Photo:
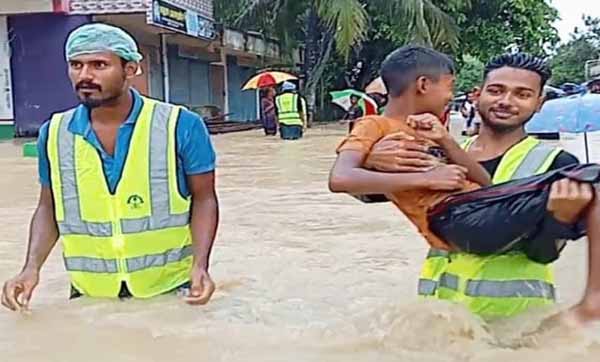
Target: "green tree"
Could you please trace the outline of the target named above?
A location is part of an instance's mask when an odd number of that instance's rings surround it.
[[[558,11],[546,0],[473,0],[470,7],[460,9],[459,13],[454,13],[460,30],[460,53],[469,54],[485,62],[491,58],[505,52],[512,46],[517,47],[521,50],[540,55],[546,55],[548,49],[557,44],[559,40],[558,33],[552,24],[559,18]]]
[[[431,0],[260,0],[234,1],[229,4],[219,4],[230,0],[216,1],[217,16],[224,15],[223,20],[233,25],[259,31],[279,38],[285,50],[300,45],[304,50],[304,90],[310,114],[314,112],[316,101],[317,89],[327,65],[333,54],[337,53],[342,60],[347,63],[354,52],[359,52],[361,46],[368,36],[371,28],[368,8],[375,7],[382,9],[398,23],[403,25],[409,41],[430,45],[438,45],[442,47],[452,47],[458,44],[458,30],[452,19]],[[459,0],[450,0],[452,4],[463,2]],[[237,18],[232,22],[232,14],[237,14]],[[225,10],[229,15],[223,14]]]
[[[457,43],[433,40],[433,47],[453,56],[460,70],[459,85],[458,90],[463,91],[479,82],[483,71],[483,63],[513,47],[517,47],[521,50],[543,55],[558,41],[557,31],[552,26],[559,13],[544,0],[523,0],[493,1],[471,0],[469,1],[432,1],[432,4],[450,16],[457,23]],[[370,27],[367,38],[360,48],[354,50],[349,63],[342,59],[335,59],[328,64],[325,77],[327,83],[333,88],[351,87],[361,89],[371,80],[376,77],[381,62],[387,54],[398,47],[411,42],[419,42],[412,33],[406,21],[399,21],[397,16],[386,7],[378,6],[371,3],[366,8],[370,21]],[[461,69],[466,66],[469,78],[462,84],[466,72]],[[473,58],[481,60],[476,64],[468,64]]]
[[[457,76],[456,90],[462,93],[466,93],[473,89],[474,87],[479,85],[481,82],[484,70],[484,64],[478,59],[474,57],[466,54],[463,58],[463,65],[460,70]]]
[[[600,18],[585,17],[586,28],[582,30],[575,29],[569,42],[558,47],[556,53],[551,60],[551,64],[553,71],[552,84],[559,85],[566,82],[577,83],[581,83],[586,80],[585,69],[586,61],[600,58]]]
[[[215,0],[218,19],[228,25],[261,32],[278,38],[283,45],[284,53],[295,47],[299,47],[304,50],[304,90],[311,112],[315,109],[317,89],[353,87],[361,89],[376,76],[381,62],[390,51],[409,42],[428,45],[454,56],[460,68],[466,64],[463,55],[467,54],[484,62],[514,46],[522,50],[542,55],[558,41],[558,35],[552,24],[558,17],[557,11],[549,4],[549,0]]]
[[[541,55],[558,40],[557,33],[552,24],[557,17],[557,11],[544,0],[523,0],[493,1],[472,0],[468,1],[432,1],[432,4],[453,18],[458,27],[457,44],[433,40],[433,46],[437,49],[453,55],[460,69],[467,65],[467,74],[471,74],[467,84],[461,83],[459,88],[461,91],[477,82],[473,77],[481,76],[483,64],[479,63],[474,70],[481,70],[478,76],[467,60],[475,58],[485,62],[491,58],[506,51],[512,46],[523,50]],[[361,88],[376,76],[382,60],[391,50],[408,43],[418,41],[411,32],[411,27],[401,20],[386,7],[374,5],[366,8],[371,23],[366,42],[354,52],[350,62],[344,68],[344,61],[338,58],[329,64],[326,78],[334,88],[346,87]],[[351,79],[339,69],[345,69],[347,73],[353,73],[359,63],[362,72]],[[462,71],[459,83],[464,76]]]

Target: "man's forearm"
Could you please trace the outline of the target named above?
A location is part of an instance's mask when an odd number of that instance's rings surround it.
[[[33,216],[30,226],[30,232],[27,255],[25,265],[23,269],[27,269],[40,271],[47,258],[56,244],[59,235],[53,210],[49,206],[39,205]]]
[[[203,200],[192,200],[192,206],[191,227],[194,255],[194,263],[205,270],[208,270],[211,252],[218,226],[219,216],[218,202],[215,194],[214,196]]]

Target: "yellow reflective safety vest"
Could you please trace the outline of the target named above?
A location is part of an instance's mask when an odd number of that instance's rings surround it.
[[[276,97],[275,101],[277,109],[279,123],[283,125],[292,126],[294,125],[303,126],[303,121],[301,117],[300,112],[298,108],[298,103],[299,95],[295,93],[285,93]]]
[[[552,266],[533,262],[520,252],[514,252],[484,257],[466,253],[455,253],[431,249],[423,266],[418,286],[419,295],[460,303],[466,306],[474,313],[488,320],[513,316],[533,307],[538,307],[553,304],[555,299],[554,275]],[[562,149],[547,146],[534,138],[528,137],[510,149],[503,157],[493,177],[494,184],[547,172]],[[462,147],[468,149],[475,139],[469,139]]]
[[[167,292],[188,281],[192,262],[191,234],[189,225],[190,215],[190,200],[181,196],[177,188],[175,131],[180,108],[143,97],[143,106],[136,122],[122,176],[114,194],[109,191],[98,152],[84,138],[68,131],[68,127],[75,113],[75,109],[53,116],[50,123],[47,148],[50,165],[52,190],[55,203],[55,215],[64,248],[64,262],[74,287],[82,294],[93,297],[117,297],[122,283],[126,284],[133,297],[146,298]]]

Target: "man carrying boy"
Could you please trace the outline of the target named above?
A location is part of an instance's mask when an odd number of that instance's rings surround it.
[[[417,47],[405,47],[391,54],[382,66],[382,74],[390,93],[390,101],[384,117],[367,119],[362,120],[353,132],[338,149],[340,154],[331,175],[330,186],[333,191],[361,194],[383,193],[388,195],[417,226],[432,245],[436,246],[435,237],[428,229],[426,210],[438,201],[430,197],[438,191],[465,190],[464,186],[467,173],[470,179],[484,185],[486,184],[481,167],[469,158],[450,137],[442,131],[441,123],[431,121],[432,116],[424,116],[425,113],[442,114],[444,107],[452,97],[453,69],[452,62],[445,56],[429,49]],[[385,136],[398,131],[408,132],[406,125],[407,121],[428,126],[416,132],[439,144],[455,165],[440,166],[423,173],[385,174],[362,169],[363,164],[373,145]],[[593,292],[585,295],[584,302],[575,311],[575,317],[580,321],[597,318],[597,294]],[[524,87],[519,96],[522,100],[539,98],[541,86],[538,78],[537,90]],[[507,120],[513,116],[514,109],[498,109],[494,111],[497,118]],[[588,278],[588,291],[597,290],[597,278]],[[597,243],[591,243],[591,258],[598,257]],[[443,247],[444,241],[438,240]],[[413,198],[410,202],[406,202],[408,198]]]

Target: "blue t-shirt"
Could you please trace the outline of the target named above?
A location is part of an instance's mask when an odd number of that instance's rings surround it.
[[[207,128],[200,116],[187,110],[183,109],[180,113],[176,129],[176,135],[177,175],[179,191],[185,198],[190,195],[189,189],[186,178],[187,175],[196,175],[214,171],[216,157]],[[143,105],[143,100],[137,91],[131,90],[134,100],[132,109],[127,119],[120,127],[117,136],[114,154],[110,155],[105,151],[91,125],[89,109],[82,105],[78,106],[68,128],[70,132],[81,136],[99,152],[105,176],[111,192],[113,194],[121,177],[128,152],[131,138],[136,121]],[[40,129],[37,146],[38,152],[38,167],[40,183],[45,187],[51,187],[50,168],[47,152],[47,148],[49,121],[44,123]]]

